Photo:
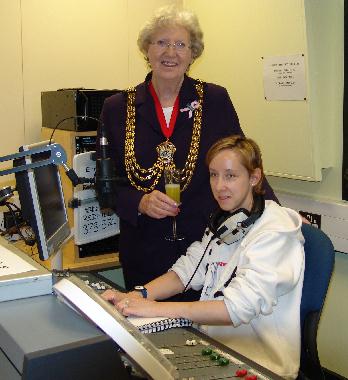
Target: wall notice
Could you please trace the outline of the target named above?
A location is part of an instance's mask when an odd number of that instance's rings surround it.
[[[266,100],[306,100],[306,90],[305,67],[304,54],[299,54],[297,55],[263,57],[264,95]]]

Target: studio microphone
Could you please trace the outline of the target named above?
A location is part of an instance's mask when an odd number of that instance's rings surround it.
[[[127,177],[117,177],[114,161],[111,159],[109,149],[109,144],[102,120],[90,116],[84,115],[82,116],[73,116],[65,118],[59,121],[53,130],[50,138],[49,145],[51,143],[54,133],[60,124],[68,120],[73,119],[93,120],[99,124],[99,140],[96,147],[97,152],[95,180],[90,179],[92,178],[79,177],[70,169],[65,165],[63,165],[69,178],[73,184],[73,186],[77,186],[79,184],[90,183],[94,182],[96,195],[101,210],[107,214],[114,212],[116,205],[116,197],[118,190],[118,186],[128,184],[128,180]]]
[[[99,204],[101,210],[111,212],[115,209],[116,182],[117,180],[115,166],[113,160],[109,156],[109,143],[105,132],[102,123],[100,126],[99,149],[99,156],[96,160],[96,164],[95,187],[96,194]]]

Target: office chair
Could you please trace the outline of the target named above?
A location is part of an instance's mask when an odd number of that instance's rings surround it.
[[[335,254],[333,244],[326,234],[320,230],[308,224],[302,225],[302,232],[305,239],[304,249],[305,253],[305,270],[300,310],[301,328],[301,360],[298,380],[302,380],[306,379],[313,380],[324,380],[325,378],[320,362],[317,349],[317,333],[321,313],[334,265]]]

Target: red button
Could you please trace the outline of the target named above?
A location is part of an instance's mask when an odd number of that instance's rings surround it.
[[[248,376],[244,379],[247,380],[257,380],[257,376],[255,375],[251,375],[249,376]]]
[[[247,374],[247,370],[245,369],[240,369],[242,370],[237,370],[235,374],[236,374],[237,377],[243,377]]]

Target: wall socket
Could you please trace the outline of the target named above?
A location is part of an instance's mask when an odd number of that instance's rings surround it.
[[[320,229],[321,227],[321,216],[322,215],[313,213],[306,211],[304,211],[300,210],[299,213],[309,221],[311,225],[312,225]]]

